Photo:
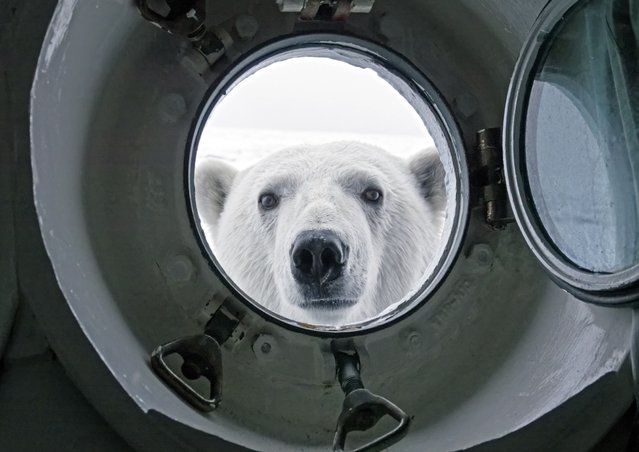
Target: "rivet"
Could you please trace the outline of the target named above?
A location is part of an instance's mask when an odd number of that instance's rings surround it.
[[[379,18],[379,28],[382,34],[387,38],[392,39],[400,37],[404,35],[405,31],[405,27],[403,27],[401,21],[397,19],[394,15],[389,14],[385,14]]]
[[[483,272],[489,271],[492,266],[494,259],[494,255],[493,251],[489,245],[485,244],[477,244],[472,247],[469,255],[469,259],[472,263],[476,270]]]
[[[466,93],[462,93],[454,99],[454,106],[457,112],[462,115],[465,119],[469,119],[471,117],[477,112],[477,101],[475,97],[470,94]]]
[[[411,351],[416,351],[422,348],[423,343],[423,339],[420,333],[416,331],[411,331],[406,337],[406,344],[407,348]]]
[[[238,35],[242,40],[247,41],[253,39],[257,33],[259,29],[259,25],[255,17],[246,14],[242,14],[237,17],[235,21],[235,29]]]
[[[160,102],[159,112],[162,120],[167,123],[175,123],[186,114],[187,110],[186,101],[182,95],[175,93],[170,93],[163,97]]]
[[[166,260],[164,268],[164,272],[168,280],[175,283],[181,283],[186,282],[192,279],[195,272],[195,268],[190,258],[183,255],[175,255]]]
[[[252,348],[257,358],[264,361],[269,361],[275,358],[278,352],[278,345],[276,340],[273,336],[266,334],[260,334],[255,340],[252,346]]]

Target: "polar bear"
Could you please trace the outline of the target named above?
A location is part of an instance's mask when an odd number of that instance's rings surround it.
[[[273,153],[247,169],[240,171],[218,159],[198,159],[195,169],[195,190],[196,206],[206,238],[223,270],[243,292],[267,309],[290,319],[311,324],[339,326],[373,317],[417,288],[439,247],[445,216],[446,196],[445,171],[435,150],[423,151],[409,160],[400,159],[377,147],[357,142],[336,142],[319,145],[294,147]]]

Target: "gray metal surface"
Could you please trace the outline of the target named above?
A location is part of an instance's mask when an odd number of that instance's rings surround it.
[[[224,348],[225,400],[218,410],[205,416],[195,412],[159,381],[149,368],[148,355],[157,344],[201,330],[197,319],[207,302],[228,296],[199,253],[186,216],[182,167],[188,127],[212,77],[203,79],[183,62],[189,46],[142,21],[132,4],[115,0],[75,1],[61,1],[44,43],[32,95],[32,161],[23,142],[18,157],[18,276],[59,357],[80,388],[121,435],[138,450],[230,449],[232,443],[257,450],[327,450],[342,396],[334,380],[334,363],[326,342],[270,325],[253,314],[244,318],[245,337]],[[628,358],[629,314],[584,305],[553,285],[536,264],[515,227],[496,233],[482,228],[477,214],[460,260],[435,298],[412,316],[388,329],[357,339],[367,386],[414,416],[410,433],[396,450],[456,450],[490,443],[491,450],[584,450],[598,441],[633,400]],[[501,123],[504,99],[516,55],[543,2],[460,1],[386,2],[378,0],[371,15],[353,18],[354,23],[410,59],[434,81],[454,111],[469,144],[477,130]],[[254,42],[244,42],[236,52],[293,27],[272,2],[264,0],[251,11],[261,25]],[[254,352],[253,341],[264,334],[276,339],[279,352],[275,359],[265,359]],[[218,3],[217,17],[223,22],[248,9],[246,2]],[[176,259],[190,263],[189,279],[174,273]]]
[[[64,368],[56,358],[28,305],[22,302],[18,311],[0,371],[0,437],[3,449],[11,452],[79,450],[132,452],[133,451],[82,395],[65,373]]]

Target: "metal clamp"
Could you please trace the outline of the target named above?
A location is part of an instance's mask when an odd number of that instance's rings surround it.
[[[201,39],[206,31],[205,22],[205,0],[171,1],[167,0],[164,5],[166,10],[163,15],[157,8],[158,5],[154,5],[151,0],[138,0],[137,5],[142,17],[170,33],[175,34],[182,35],[193,41],[197,41]]]
[[[356,351],[333,350],[336,361],[338,379],[345,394],[342,411],[338,419],[332,448],[336,452],[343,452],[348,434],[354,431],[367,431],[377,424],[380,419],[387,415],[396,420],[398,424],[395,428],[372,441],[352,451],[355,452],[368,452],[379,451],[389,447],[399,441],[407,434],[410,423],[410,418],[404,411],[388,400],[365,389],[360,374],[359,358]]]
[[[211,411],[215,409],[221,400],[222,394],[222,362],[220,346],[216,340],[207,334],[202,334],[178,339],[156,348],[151,354],[151,365],[158,375],[173,389],[197,409],[204,411]],[[202,395],[169,367],[165,358],[173,354],[177,354],[182,357],[181,373],[187,380],[195,380],[201,377],[206,378],[210,384],[210,395],[206,397]]]

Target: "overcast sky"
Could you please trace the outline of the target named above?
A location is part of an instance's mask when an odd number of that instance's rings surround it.
[[[370,69],[362,69],[343,62],[326,58],[304,57],[290,59],[275,63],[260,70],[240,83],[215,108],[209,120],[209,127],[220,127],[323,131],[371,134],[384,134],[423,137],[427,132],[417,113],[397,91]]]

